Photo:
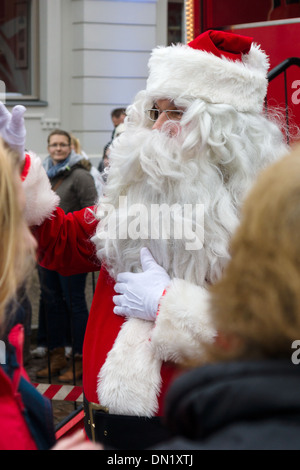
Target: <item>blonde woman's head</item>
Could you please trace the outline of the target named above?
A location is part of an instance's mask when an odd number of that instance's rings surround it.
[[[74,136],[72,134],[71,137],[71,146],[75,153],[80,155],[81,153],[81,147],[80,140]]]
[[[222,278],[211,290],[212,297],[211,302],[213,323],[220,335],[213,348],[208,347],[208,353],[212,360],[222,360],[232,358],[263,358],[291,357],[291,344],[296,339],[300,339],[300,146],[296,146],[290,154],[263,172],[246,200],[242,212],[241,224],[231,242],[231,252],[232,258],[227,267]]]
[[[24,203],[25,203],[20,174],[20,164],[18,155],[8,149],[0,138],[0,235],[1,239],[0,248],[0,333],[3,333],[5,319],[6,307],[16,294],[18,289],[28,278],[34,263],[36,243],[24,219],[23,214]]]

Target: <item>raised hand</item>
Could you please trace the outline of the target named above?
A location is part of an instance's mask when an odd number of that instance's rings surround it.
[[[19,153],[21,161],[25,156],[25,145],[26,131],[24,119],[24,114],[26,110],[25,106],[19,105],[15,106],[12,110],[12,113],[10,113],[2,102],[0,102],[0,135],[3,139],[8,145]]]

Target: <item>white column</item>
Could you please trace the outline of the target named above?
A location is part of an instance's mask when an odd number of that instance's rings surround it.
[[[110,139],[113,126],[110,117],[111,109],[118,107],[125,107],[132,102],[137,92],[145,87],[148,72],[147,65],[150,52],[157,42],[157,0],[150,1],[78,0],[72,0],[72,46],[73,64],[72,87],[72,130],[80,139],[83,147],[88,154],[101,156],[103,148]],[[165,0],[160,0],[160,7],[162,12]]]

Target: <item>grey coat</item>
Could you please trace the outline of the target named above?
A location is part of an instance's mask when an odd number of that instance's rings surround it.
[[[54,177],[50,179],[52,189],[57,193],[60,198],[60,206],[64,211],[65,213],[72,212],[94,205],[97,201],[97,191],[95,185],[94,179],[90,172],[91,164],[88,160],[75,154],[77,158],[72,158],[69,164],[64,168]],[[45,161],[44,167],[47,168],[47,162]]]

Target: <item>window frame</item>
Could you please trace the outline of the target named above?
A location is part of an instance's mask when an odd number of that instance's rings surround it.
[[[24,103],[28,104],[31,102],[38,102],[40,98],[40,90],[39,49],[40,32],[39,27],[40,20],[39,9],[39,0],[30,0],[29,34],[30,45],[28,49],[29,59],[30,89],[28,94],[24,94],[15,92],[6,92],[5,96],[5,100],[8,105],[12,105]]]

